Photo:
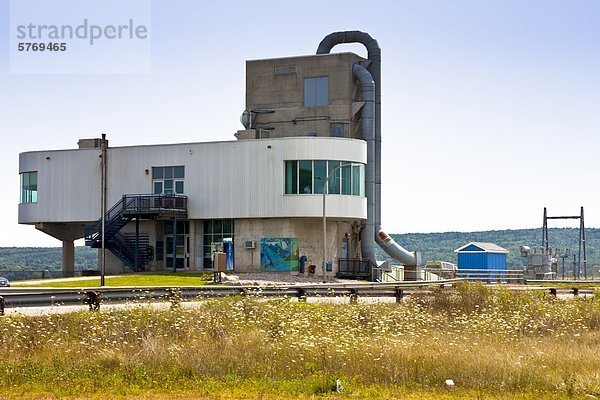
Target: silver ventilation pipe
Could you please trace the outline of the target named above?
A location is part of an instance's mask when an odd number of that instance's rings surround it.
[[[362,137],[367,143],[367,164],[365,180],[365,188],[367,200],[367,220],[362,231],[361,250],[363,258],[368,258],[372,260],[376,260],[374,252],[374,241],[377,230],[375,224],[374,218],[376,206],[376,201],[374,187],[375,178],[373,165],[376,156],[375,147],[375,84],[371,74],[368,70],[359,63],[355,63],[352,68],[354,78],[359,81],[361,88],[361,101],[366,102],[361,110],[361,129]]]
[[[321,41],[317,50],[317,54],[328,54],[335,45],[343,43],[361,43],[367,48],[368,58],[371,62],[368,70],[360,64],[353,64],[353,75],[361,83],[361,100],[366,102],[361,111],[361,130],[363,139],[367,141],[367,160],[365,189],[367,197],[367,219],[362,237],[361,248],[363,257],[376,260],[374,253],[374,238],[385,252],[401,263],[408,266],[414,266],[420,263],[417,252],[406,251],[381,229],[381,91],[381,75],[380,71],[381,57],[381,50],[376,40],[366,33],[358,31],[332,32]]]

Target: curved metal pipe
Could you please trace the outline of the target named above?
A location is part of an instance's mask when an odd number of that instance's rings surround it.
[[[380,230],[381,224],[381,209],[380,205],[381,193],[381,86],[381,49],[377,41],[366,32],[356,31],[343,31],[332,33],[323,38],[318,47],[316,54],[325,54],[330,53],[331,49],[337,44],[350,43],[360,43],[364,45],[368,53],[368,58],[371,62],[368,69],[372,76],[375,86],[375,156],[374,173],[375,179],[374,186],[376,205],[374,219],[375,226]]]

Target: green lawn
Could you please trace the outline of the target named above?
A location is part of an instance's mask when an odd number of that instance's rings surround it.
[[[179,272],[175,273],[169,272],[154,272],[152,273],[139,273],[115,276],[107,276],[105,282],[107,287],[134,286],[144,287],[153,286],[195,286],[204,285],[212,280],[212,274],[197,272]],[[12,286],[27,287],[42,287],[79,288],[100,287],[100,277],[91,277],[73,280],[69,279],[61,280],[36,281],[30,282],[26,281],[14,282]]]

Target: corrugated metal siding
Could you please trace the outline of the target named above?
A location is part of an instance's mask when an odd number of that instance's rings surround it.
[[[506,254],[488,253],[478,253],[460,252],[458,255],[458,269],[486,269],[491,270],[506,269]]]
[[[473,253],[465,252],[467,253],[460,252],[458,255],[458,269],[487,269],[487,253]]]
[[[506,269],[506,254],[490,253],[487,254],[488,258],[488,269],[497,270],[501,269],[504,270]]]

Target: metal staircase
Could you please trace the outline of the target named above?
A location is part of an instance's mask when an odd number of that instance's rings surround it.
[[[187,219],[187,196],[151,195],[123,195],[120,201],[108,210],[105,215],[105,227],[104,232],[105,248],[109,250],[127,267],[135,271],[145,270],[151,259],[151,250],[148,233],[140,234],[138,230],[134,233],[122,233],[121,231],[131,220],[150,219]],[[102,248],[102,217],[93,224],[86,226],[84,230],[85,244],[93,248]]]

